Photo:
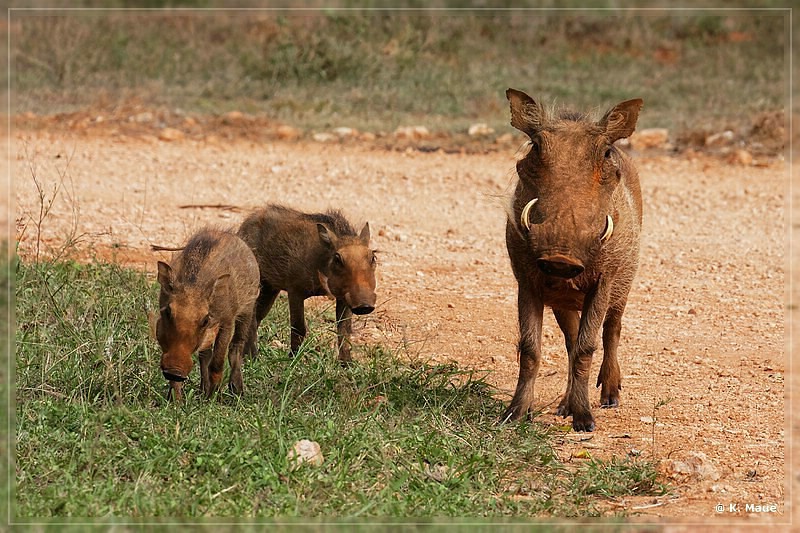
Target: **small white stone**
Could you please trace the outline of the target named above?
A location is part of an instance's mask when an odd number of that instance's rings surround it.
[[[484,123],[477,123],[471,125],[468,129],[468,135],[473,137],[477,137],[491,135],[495,131]]]
[[[305,439],[296,442],[287,455],[290,466],[290,470],[294,470],[298,468],[304,463],[309,463],[314,466],[320,466],[324,462],[324,458],[319,443]]]

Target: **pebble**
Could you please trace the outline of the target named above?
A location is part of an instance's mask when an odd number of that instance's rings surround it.
[[[665,128],[648,128],[633,133],[629,139],[631,147],[636,150],[641,150],[657,148],[664,148],[669,140],[669,131]]]
[[[163,128],[159,133],[158,137],[160,140],[169,142],[182,140],[185,137],[183,132],[179,130],[172,128]]]
[[[231,111],[224,114],[222,118],[225,123],[233,123],[240,122],[246,119],[250,119],[245,114],[239,111]]]
[[[276,134],[279,139],[286,140],[295,140],[302,136],[302,131],[297,128],[287,125],[280,125],[276,130]]]
[[[710,148],[715,147],[729,146],[733,142],[735,137],[734,132],[730,130],[727,130],[722,132],[710,135],[705,138],[705,146]]]
[[[706,454],[702,452],[689,451],[685,459],[673,459],[666,461],[665,466],[666,473],[673,479],[681,481],[698,481],[707,480],[716,481],[720,478],[720,474]]]
[[[399,139],[418,140],[427,139],[431,137],[430,131],[424,126],[400,126],[394,132],[394,136]]]
[[[129,121],[138,123],[142,123],[149,122],[153,121],[154,117],[153,113],[149,112],[142,112],[130,117],[129,116]]]
[[[359,135],[359,133],[356,129],[348,127],[337,127],[332,130],[333,134],[340,138],[350,138],[355,137]]]
[[[304,463],[308,463],[314,466],[320,466],[324,462],[324,458],[319,443],[305,439],[296,442],[286,456],[290,465],[290,470],[294,470],[298,468]]]
[[[469,126],[468,131],[468,135],[472,137],[479,137],[491,135],[495,130],[484,123],[476,123]]]
[[[325,132],[317,133],[312,135],[313,140],[319,142],[330,142],[335,140],[338,138],[334,134]]]
[[[733,164],[736,164],[744,166],[749,166],[753,164],[754,160],[752,154],[748,151],[743,149],[739,149],[734,152],[729,156],[728,161]]]

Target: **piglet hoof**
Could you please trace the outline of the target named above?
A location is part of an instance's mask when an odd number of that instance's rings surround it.
[[[595,428],[595,424],[592,415],[588,414],[583,416],[575,415],[573,417],[573,421],[572,426],[574,431],[579,432],[593,432]]]
[[[517,405],[510,405],[504,412],[498,421],[498,424],[502,424],[518,420],[525,414],[528,419],[530,418],[530,413],[526,410],[521,409],[521,407]]]
[[[250,344],[248,344],[244,350],[244,357],[249,359],[253,359],[257,357],[258,353],[257,345],[254,343]]]
[[[353,360],[349,358],[345,359],[340,358],[339,360],[338,358],[339,365],[343,368],[348,368],[352,366],[353,364]]]
[[[601,398],[600,407],[605,409],[610,408],[615,408],[619,406],[619,402],[618,398],[604,398],[606,399]]]
[[[556,416],[561,416],[562,418],[566,418],[572,414],[571,410],[569,407],[568,401],[566,401],[566,396],[565,399],[561,401],[555,412]]]

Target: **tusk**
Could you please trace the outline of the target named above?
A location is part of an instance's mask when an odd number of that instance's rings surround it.
[[[612,217],[609,215],[607,215],[607,223],[606,228],[600,240],[604,242],[610,238],[613,233],[614,229],[614,223]]]
[[[522,226],[524,226],[529,232],[530,228],[529,213],[532,207],[538,200],[538,198],[534,198],[526,204],[522,211],[520,218],[520,222]]]

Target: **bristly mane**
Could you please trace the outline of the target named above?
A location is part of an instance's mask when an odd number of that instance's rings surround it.
[[[558,113],[557,117],[563,120],[567,120],[575,122],[586,122],[590,120],[588,114],[571,110],[563,110]]]
[[[219,242],[218,238],[204,231],[202,231],[191,238],[183,250],[183,262],[184,268],[182,272],[182,276],[187,283],[195,283],[197,279],[197,275],[203,263],[210,253]]]
[[[306,215],[306,217],[316,223],[321,223],[325,225],[334,232],[333,233],[340,237],[345,236],[356,236],[357,234],[353,227],[340,211],[335,209],[332,209],[323,214],[319,213]]]

